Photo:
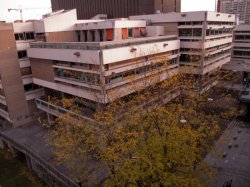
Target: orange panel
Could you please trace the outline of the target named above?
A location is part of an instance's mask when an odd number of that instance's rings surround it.
[[[112,41],[113,39],[113,29],[106,29],[106,40],[108,41]]]
[[[140,37],[140,28],[134,28],[134,37]]]
[[[128,29],[126,28],[122,28],[122,39],[127,39],[128,37]]]

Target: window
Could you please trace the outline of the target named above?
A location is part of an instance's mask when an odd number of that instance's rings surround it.
[[[41,88],[41,87],[35,84],[31,83],[31,84],[24,85],[24,89],[26,93],[27,92]]]
[[[26,68],[21,68],[21,75],[24,76],[31,75],[32,74],[31,67],[24,67]]]
[[[91,41],[93,41],[94,43],[95,39],[95,31],[90,31]]]
[[[25,40],[24,33],[18,33],[16,34],[15,35],[15,39],[16,41],[21,40]]]
[[[20,59],[28,57],[27,56],[27,51],[25,50],[21,51],[18,51],[18,58]]]
[[[99,37],[100,41],[104,41],[103,32],[103,30],[98,30],[99,34]]]
[[[131,37],[129,38],[133,37],[133,29],[131,28],[132,29],[128,29],[128,37]]]
[[[34,33],[32,32],[27,32],[26,34],[25,32],[26,40],[33,40],[34,38]]]

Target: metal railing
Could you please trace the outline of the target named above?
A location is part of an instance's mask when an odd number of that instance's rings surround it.
[[[58,106],[43,100],[38,98],[36,98],[35,101],[38,108],[48,113],[58,117],[63,114],[68,113],[73,115],[74,116],[90,121],[95,121],[88,115],[76,113],[72,111],[69,109],[64,108],[60,106]]]
[[[23,145],[22,145],[17,142],[0,131],[0,136],[4,141],[9,143],[17,150],[32,158],[42,167],[55,177],[66,186],[71,187],[79,187],[79,186],[76,182],[71,179],[54,167],[49,163],[45,160],[39,156],[27,147]]]
[[[110,42],[62,42],[54,43],[42,42],[38,42],[30,43],[30,48],[39,48],[58,49],[69,49],[88,50],[93,50],[110,49],[120,47],[124,47],[133,45],[137,45],[151,43],[168,41],[175,40],[177,40],[177,36],[170,37],[168,36],[164,36],[160,37],[153,37],[141,38],[137,38],[133,40],[114,41]]]

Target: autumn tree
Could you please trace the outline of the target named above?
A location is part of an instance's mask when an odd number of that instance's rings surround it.
[[[220,132],[220,124],[221,120],[227,120],[238,114],[240,110],[235,107],[237,103],[230,94],[221,94],[217,89],[213,89],[201,95],[193,90],[194,80],[193,78],[186,79],[184,75],[180,74],[160,83],[154,84],[143,90],[140,89],[137,93],[127,100],[118,99],[107,106],[105,110],[96,113],[91,121],[83,119],[79,115],[81,112],[75,103],[74,99],[62,101],[64,105],[71,109],[70,112],[62,115],[57,118],[47,138],[47,142],[54,148],[56,157],[59,163],[66,163],[68,167],[72,169],[72,177],[88,186],[162,186],[177,187],[206,186],[209,181],[209,176],[212,170],[202,161],[207,152],[211,150],[213,144]],[[164,97],[171,97],[172,92],[166,92],[174,88],[179,88],[174,92],[179,92],[181,96],[176,98],[167,104],[161,103]],[[159,98],[150,102],[155,95]]]

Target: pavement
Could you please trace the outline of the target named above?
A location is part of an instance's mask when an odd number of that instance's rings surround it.
[[[51,166],[55,168],[62,173],[66,174],[67,175],[68,174],[68,170],[64,165],[60,165],[56,164],[55,157],[51,148],[52,147],[49,147],[45,141],[46,134],[48,133],[48,129],[44,128],[39,122],[35,121],[33,122],[28,124],[24,126],[16,128],[0,128],[1,133],[2,133],[7,136],[13,140],[17,143],[25,147],[30,151],[37,155],[38,156],[42,159],[48,162]]]
[[[210,165],[214,167],[218,170],[216,174],[216,187],[222,187],[225,182],[232,180],[232,187],[250,187],[250,123],[245,122],[233,121],[225,131],[217,142],[215,146],[215,151],[211,152],[206,156],[205,161]]]

